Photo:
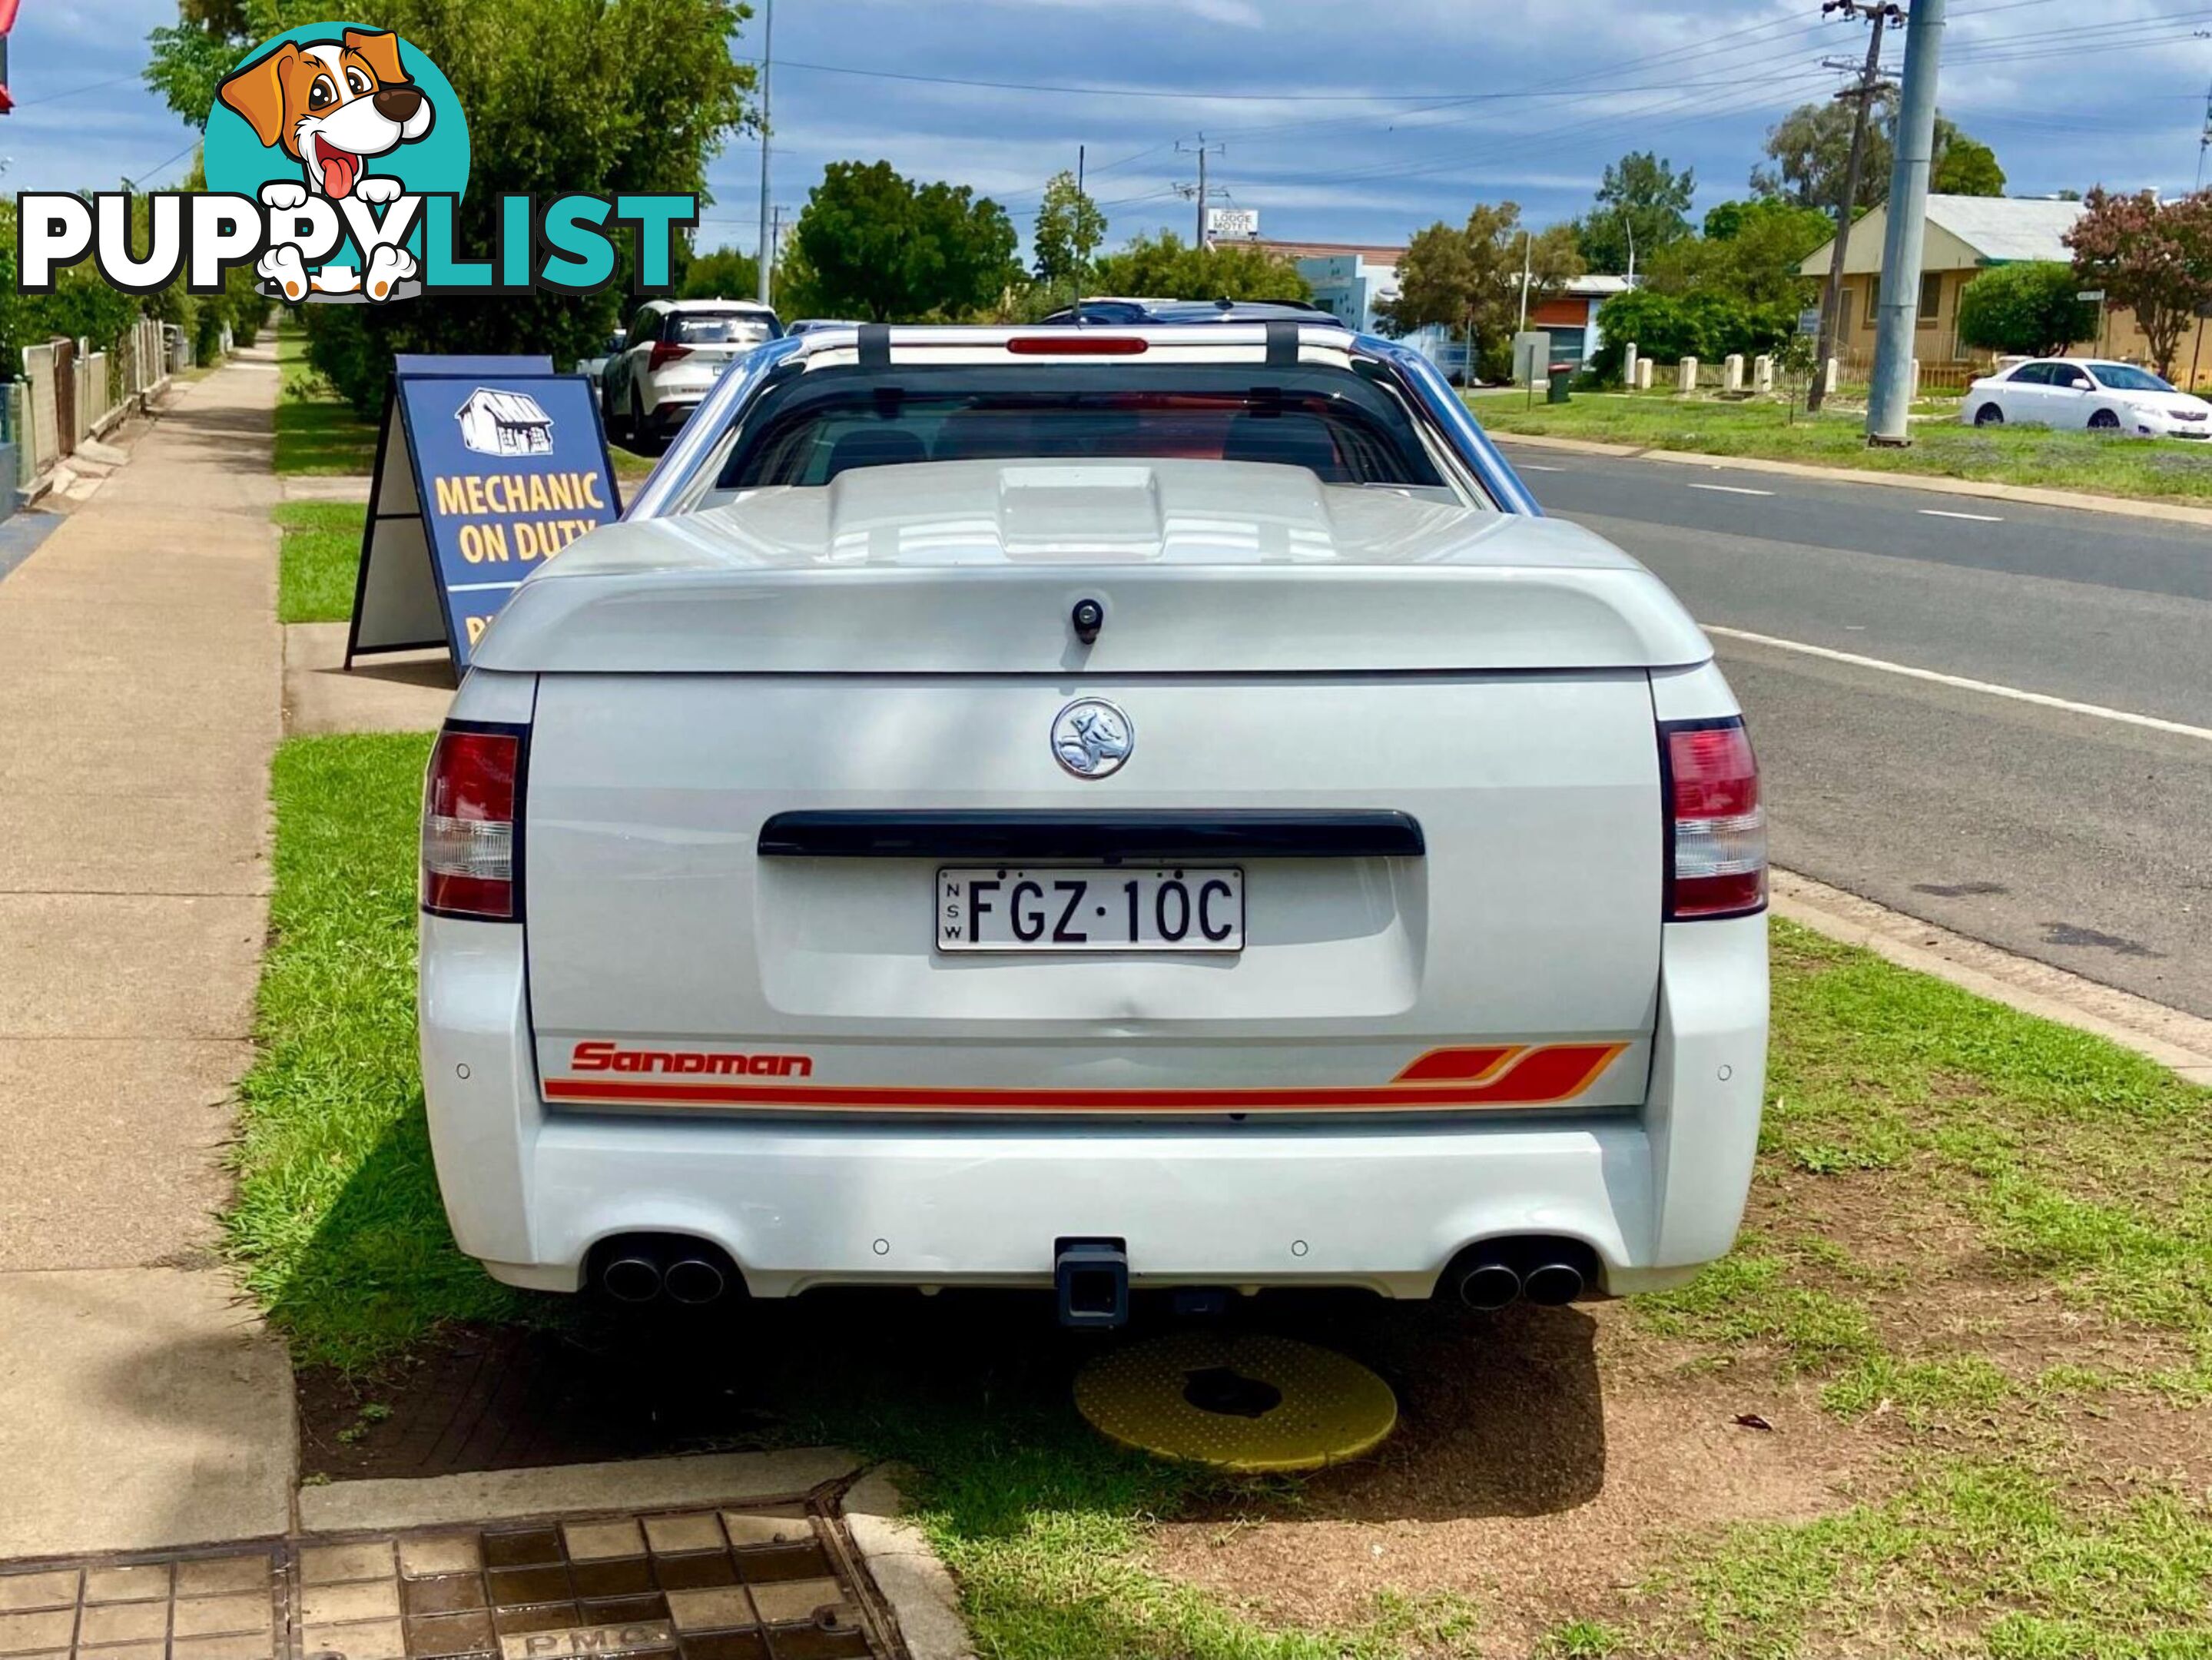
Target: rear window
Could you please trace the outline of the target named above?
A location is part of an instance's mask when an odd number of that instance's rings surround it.
[[[934,461],[1027,459],[1200,459],[1271,463],[1306,468],[1328,484],[1446,487],[1409,414],[1393,392],[1352,372],[1315,367],[1262,371],[1225,364],[1181,368],[1025,366],[813,371],[763,396],[720,464],[716,488],[726,489],[774,485],[823,485],[854,468]]]
[[[678,344],[755,345],[772,337],[774,331],[770,319],[757,313],[673,313],[669,329],[663,337]]]

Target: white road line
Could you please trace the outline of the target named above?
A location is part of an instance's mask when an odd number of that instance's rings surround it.
[[[2212,729],[2132,712],[2090,704],[1810,644],[1708,623],[1702,625],[1707,634],[1975,692],[2210,742]]]
[[[1525,462],[1515,464],[1517,471],[1532,471],[1542,472],[1561,472],[1566,471],[1564,467]]]
[[[1771,496],[1776,493],[1771,490],[1716,483],[1690,482],[1686,486],[1691,489],[1753,496]]]
[[[2001,516],[1946,510],[1923,508],[1917,511],[1923,516],[1932,516],[1985,523],[2001,523],[2005,521]]]

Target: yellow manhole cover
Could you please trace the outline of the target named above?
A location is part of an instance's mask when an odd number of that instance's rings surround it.
[[[1095,1427],[1117,1442],[1166,1458],[1246,1473],[1310,1470],[1363,1456],[1385,1440],[1397,1421],[1395,1396],[1382,1378],[1348,1358],[1308,1344],[1260,1335],[1188,1331],[1142,1342],[1095,1358],[1078,1376],[1074,1391],[1077,1408]]]

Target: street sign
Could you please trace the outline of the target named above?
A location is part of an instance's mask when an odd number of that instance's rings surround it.
[[[1796,331],[1800,336],[1816,337],[1820,330],[1821,313],[1820,307],[1802,309],[1797,319]]]
[[[2106,290],[2100,289],[2078,291],[2075,296],[2077,301],[2086,302],[2102,302],[2106,297]]]
[[[556,374],[548,358],[407,356],[398,356],[386,409],[362,545],[346,666],[357,655],[446,646],[457,672],[466,670],[478,639],[525,577],[576,538],[617,516],[619,500],[591,381],[581,374]]]

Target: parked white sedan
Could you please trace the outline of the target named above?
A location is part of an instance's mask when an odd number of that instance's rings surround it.
[[[508,1284],[689,1303],[841,1284],[1055,1287],[1066,1321],[1115,1324],[1133,1288],[1336,1286],[1491,1307],[1674,1286],[1730,1247],[1759,1136],[1767,1024],[1765,822],[1751,743],[1707,639],[1654,575],[1585,528],[1544,515],[1425,359],[1333,326],[1277,321],[1176,327],[827,329],[763,346],[722,378],[627,514],[536,569],[482,640],[431,763],[423,818],[419,1026],[431,1138],[455,1238]]]
[[[2139,436],[2212,440],[2212,403],[2179,390],[2160,376],[2140,367],[2100,359],[2058,358],[2032,360],[1970,383],[1962,407],[1961,420],[1974,425],[2024,424],[2120,433]]]

